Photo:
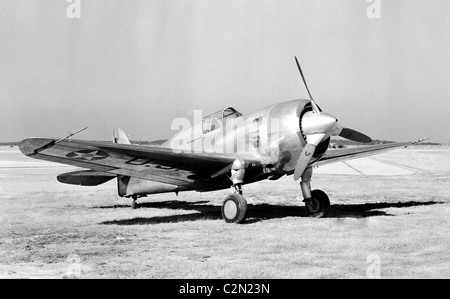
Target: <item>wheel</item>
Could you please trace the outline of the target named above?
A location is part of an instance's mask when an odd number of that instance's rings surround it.
[[[305,201],[305,206],[309,216],[312,217],[321,218],[326,217],[329,211],[330,207],[330,202],[328,197],[326,193],[320,190],[313,190],[311,193],[311,198]]]
[[[228,223],[241,223],[245,220],[247,208],[247,203],[245,199],[242,195],[238,194],[229,194],[225,199],[222,205],[222,209],[221,210],[223,219]]]

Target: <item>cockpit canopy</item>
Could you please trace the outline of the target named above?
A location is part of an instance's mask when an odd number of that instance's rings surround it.
[[[203,118],[202,125],[203,134],[210,132],[219,128],[223,126],[227,119],[233,119],[242,116],[242,113],[238,112],[238,111],[231,107],[229,107],[224,109],[207,116]]]

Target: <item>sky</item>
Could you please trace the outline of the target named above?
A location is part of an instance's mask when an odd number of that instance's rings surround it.
[[[275,103],[308,97],[296,67],[294,57],[298,57],[313,97],[324,111],[337,117],[341,125],[360,131],[376,139],[406,141],[429,137],[432,142],[450,143],[450,2],[443,0],[365,0],[182,0],[127,1],[123,0],[79,0],[79,11],[70,0],[0,0],[0,142],[19,141],[28,137],[62,137],[85,126],[90,128],[79,134],[76,139],[97,140],[111,140],[113,128],[121,128],[134,140],[152,140],[169,138],[177,132],[170,129],[172,122],[177,117],[193,118],[194,110],[202,110],[205,115],[230,106],[245,114]]]

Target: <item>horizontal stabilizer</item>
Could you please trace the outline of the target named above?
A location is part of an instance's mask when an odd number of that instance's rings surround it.
[[[62,183],[75,185],[86,186],[96,186],[104,183],[116,177],[116,175],[111,174],[104,172],[89,170],[84,170],[82,171],[76,171],[62,174],[57,176],[57,180]]]

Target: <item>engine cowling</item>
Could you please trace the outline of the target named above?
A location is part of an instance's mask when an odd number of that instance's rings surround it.
[[[307,143],[307,135],[309,127],[307,118],[311,116],[308,113],[312,111],[310,100],[297,100],[273,106],[268,115],[268,123],[273,123],[278,124],[273,127],[269,126],[268,131],[268,138],[270,146],[270,150],[269,154],[273,165],[275,169],[285,171],[290,171],[294,169],[301,152]],[[326,152],[331,138],[327,138],[318,145],[313,157],[318,159]]]
[[[302,145],[305,146],[307,142],[307,134],[311,133],[310,123],[314,122],[314,116],[312,113],[312,106],[310,101],[304,105],[299,105],[299,108],[301,108],[299,116],[299,125],[300,133],[302,140]],[[331,137],[330,136],[324,140],[317,146],[313,156],[315,158],[319,158],[323,156],[327,150],[329,146]],[[324,122],[336,122],[335,117],[331,117]],[[320,112],[322,110],[319,108]]]

